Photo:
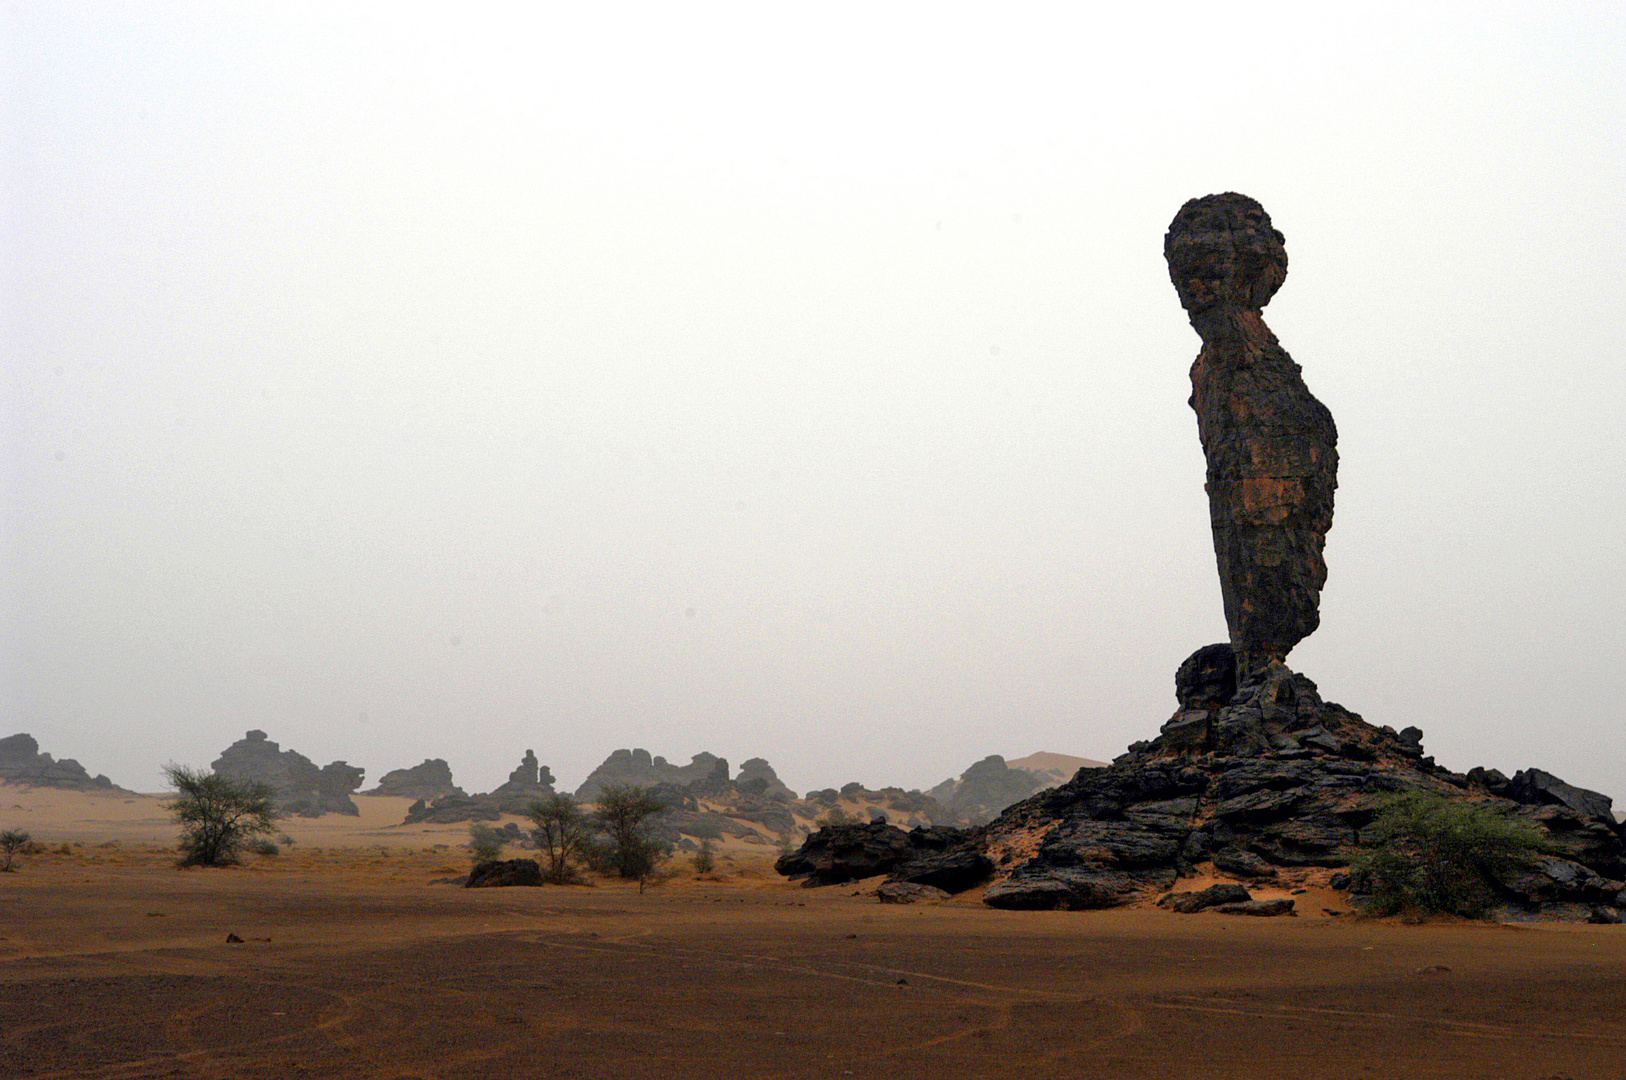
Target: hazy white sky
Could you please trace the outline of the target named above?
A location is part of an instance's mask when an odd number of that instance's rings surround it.
[[[127,786],[157,790],[163,761],[205,764],[250,727],[310,756],[382,772],[440,755],[470,791],[498,784],[528,746],[571,788],[614,747],[769,758],[790,786],[932,784],[989,752],[1112,756],[1168,719],[1178,661],[1224,633],[1187,372],[1197,348],[1160,258],[1163,229],[1186,198],[1234,189],[1261,199],[1287,238],[1291,274],[1265,315],[1340,425],[1342,465],[1321,629],[1289,661],[1371,722],[1417,726],[1446,766],[1538,767],[1626,799],[1619,682],[1626,652],[1626,344],[1626,9],[1617,3],[1325,5],[602,5],[38,4],[4,6],[4,625],[0,736],[19,730]]]

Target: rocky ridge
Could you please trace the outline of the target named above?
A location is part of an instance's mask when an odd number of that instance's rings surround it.
[[[0,783],[78,790],[97,790],[120,791],[106,775],[91,776],[78,761],[68,758],[57,760],[50,754],[39,751],[37,740],[31,734],[19,733],[0,740]]]

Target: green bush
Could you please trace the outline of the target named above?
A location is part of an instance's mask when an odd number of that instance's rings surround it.
[[[253,854],[265,857],[274,857],[280,854],[280,849],[277,844],[269,839],[262,837],[249,842],[246,846],[247,850]]]
[[[587,817],[574,798],[568,794],[555,792],[529,805],[527,812],[535,826],[533,835],[540,850],[545,853],[548,865],[544,873],[544,879],[557,885],[578,881],[579,874],[572,862],[583,856],[589,833]]]
[[[467,845],[472,861],[476,863],[500,859],[504,849],[504,840],[491,826],[481,822],[470,825],[470,838]]]
[[[706,839],[699,845],[692,858],[692,865],[697,874],[704,874],[711,873],[715,868],[715,847],[711,839]]]
[[[1365,847],[1351,859],[1352,888],[1366,897],[1364,908],[1373,914],[1448,913],[1473,918],[1483,917],[1495,903],[1494,880],[1529,863],[1535,856],[1552,850],[1552,844],[1532,825],[1480,801],[1415,791],[1389,795],[1379,803],[1374,821],[1362,831]]]
[[[650,791],[635,785],[610,784],[604,786],[598,797],[593,822],[602,833],[602,840],[589,849],[589,859],[600,872],[612,872],[623,878],[643,880],[651,874],[661,859],[670,853],[669,847],[651,836],[649,819],[665,811],[667,805]]]
[[[0,866],[0,872],[10,872],[14,870],[14,861],[17,854],[27,848],[30,842],[30,836],[26,831],[15,829],[8,829],[0,832],[0,855],[4,855],[4,862]]]
[[[237,780],[211,772],[171,764],[164,767],[164,773],[178,794],[165,806],[181,827],[180,865],[222,866],[236,862],[239,851],[253,838],[275,831],[274,823],[279,815],[274,804],[275,790],[267,783]]]

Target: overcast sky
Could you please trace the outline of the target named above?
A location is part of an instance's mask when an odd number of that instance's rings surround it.
[[[1231,189],[1259,198],[1286,236],[1291,273],[1265,316],[1339,424],[1341,469],[1321,627],[1288,661],[1373,724],[1417,725],[1445,766],[1539,767],[1626,800],[1620,682],[1626,651],[1626,8],[1599,4],[1101,5],[305,5],[263,4],[6,4],[4,29],[4,661],[0,724],[137,790],[160,790],[163,761],[205,764],[251,727],[312,758],[385,771],[444,756],[465,789],[489,790],[529,747],[571,788],[615,747],[770,759],[790,787],[931,785],[988,753],[1114,756],[1169,718],[1177,663],[1225,635],[1187,370],[1199,347],[1166,276],[1161,235],[1185,199]]]

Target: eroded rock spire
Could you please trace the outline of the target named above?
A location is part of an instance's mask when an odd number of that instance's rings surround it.
[[[1261,311],[1287,277],[1285,242],[1258,201],[1227,192],[1188,201],[1174,218],[1164,240],[1171,279],[1203,346],[1191,370],[1192,399],[1207,464],[1207,491],[1225,614],[1240,673],[1244,678],[1283,661],[1290,650],[1319,625],[1319,596],[1327,575],[1322,549],[1332,521],[1337,462],[1335,426],[1330,412],[1308,391],[1297,366],[1262,319]]]

